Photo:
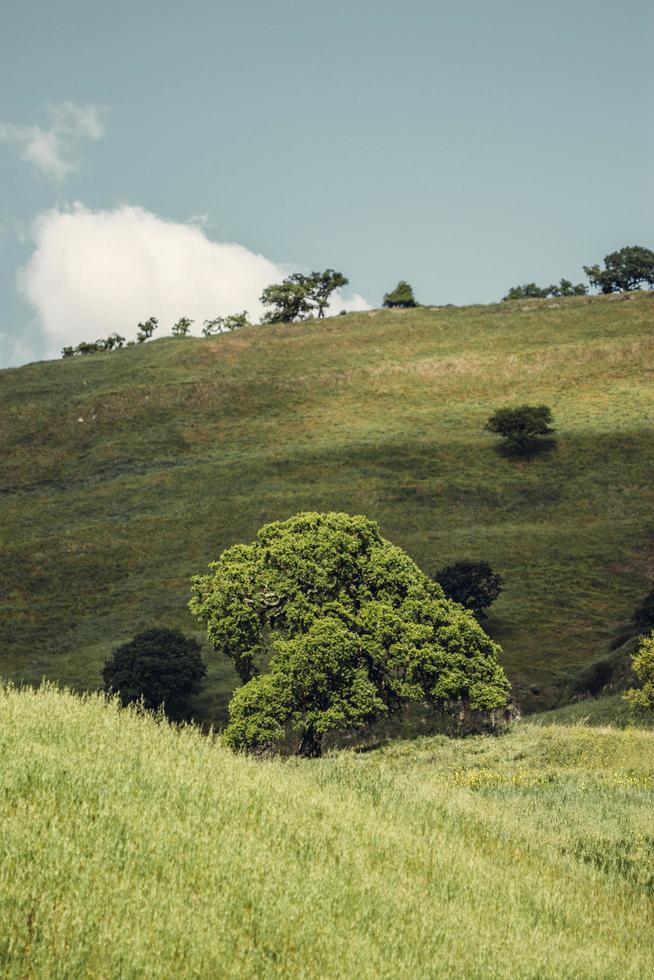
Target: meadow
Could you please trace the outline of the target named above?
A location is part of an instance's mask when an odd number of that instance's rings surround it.
[[[22,683],[51,677],[80,690],[98,687],[102,664],[115,646],[151,626],[168,626],[204,638],[186,608],[190,576],[203,570],[228,544],[250,540],[262,523],[306,510],[339,510],[368,515],[429,574],[462,557],[485,559],[505,578],[505,590],[484,625],[503,646],[504,664],[521,704],[532,711],[559,703],[565,682],[605,652],[611,638],[652,584],[653,567],[654,361],[654,293],[504,303],[487,306],[378,310],[307,323],[248,328],[212,339],[163,339],[105,354],[34,364],[0,373],[0,524],[4,537],[0,565],[0,676]],[[498,405],[548,403],[557,427],[555,448],[529,461],[507,460],[483,425]],[[235,679],[228,664],[204,652],[211,666],[208,683],[194,710],[199,720],[221,724]]]
[[[651,815],[654,802],[654,732],[521,723],[506,737],[428,738],[395,742],[373,752],[340,751],[315,761],[273,759],[265,761],[234,755],[192,727],[180,729],[103,701],[99,695],[74,696],[47,685],[35,690],[0,689],[2,781],[0,796],[0,972],[7,978],[159,977],[376,978],[607,978],[640,980],[654,973],[653,921],[654,849]]]

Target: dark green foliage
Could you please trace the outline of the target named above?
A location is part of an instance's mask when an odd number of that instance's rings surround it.
[[[350,282],[343,274],[332,269],[328,269],[323,272],[312,272],[308,278],[307,276],[310,299],[317,311],[318,318],[324,318],[324,312],[329,302],[329,297],[333,291],[346,285]]]
[[[552,414],[550,408],[544,405],[536,406],[523,405],[515,407],[508,406],[496,410],[486,423],[485,429],[495,434],[502,436],[509,451],[518,454],[525,454],[537,448],[542,437],[552,434],[555,430],[549,425],[552,421]]]
[[[409,308],[417,305],[411,285],[407,281],[401,280],[394,290],[384,295],[383,302],[383,306],[387,308]]]
[[[194,321],[183,315],[173,326],[172,331],[172,335],[176,337],[182,337],[186,336],[190,333],[191,327]]]
[[[348,279],[342,274],[330,268],[322,272],[312,272],[307,275],[296,273],[289,276],[280,284],[271,285],[262,292],[261,299],[262,305],[272,307],[265,315],[263,322],[268,323],[290,322],[305,319],[317,313],[318,318],[323,318],[331,293],[336,289],[348,284]]]
[[[605,294],[613,292],[635,290],[644,284],[654,289],[654,251],[641,246],[627,246],[604,257],[605,268],[602,270],[598,264],[589,267],[584,265],[584,270],[592,285]]]
[[[637,607],[632,615],[631,620],[638,628],[641,633],[649,630],[654,629],[654,590],[651,590],[645,597]]]
[[[156,710],[162,706],[171,720],[182,720],[189,717],[191,700],[199,691],[207,669],[200,656],[200,647],[194,639],[185,637],[180,631],[167,629],[152,629],[139,634],[127,643],[115,649],[103,668],[102,675],[106,691],[117,693],[124,705],[141,700],[147,709]]]
[[[75,356],[113,350],[115,348],[122,348],[125,343],[125,338],[117,333],[114,333],[105,339],[99,339],[94,342],[81,342],[76,347],[70,346],[66,346],[62,348],[62,357],[67,358]]]
[[[533,283],[529,283],[512,287],[504,298],[503,301],[533,298],[565,297],[585,295],[588,291],[586,286],[582,283],[574,284],[569,280],[562,278],[558,285],[554,284],[546,287],[540,287]]]
[[[448,566],[439,571],[436,575],[436,579],[443,589],[447,597],[469,609],[479,618],[483,618],[484,612],[498,597],[502,591],[502,580],[499,574],[493,572],[488,562],[464,560]]]
[[[194,577],[190,609],[204,624],[213,647],[229,657],[245,685],[235,693],[230,706],[230,722],[224,737],[235,748],[258,749],[283,739],[288,726],[301,733],[300,750],[305,755],[319,755],[323,736],[329,732],[358,729],[400,710],[406,702],[426,700],[436,705],[463,703],[473,709],[489,710],[506,704],[509,684],[496,658],[500,651],[469,614],[447,600],[438,584],[431,581],[403,551],[382,538],[377,525],[365,517],[334,513],[302,513],[288,520],[264,525],[252,544],[229,547],[210,567],[210,575]]]
[[[249,325],[247,310],[242,313],[230,315],[226,317],[218,317],[204,321],[202,331],[203,336],[208,337],[230,332]]]
[[[138,323],[137,334],[137,342],[142,343],[151,338],[158,325],[158,321],[156,317],[151,317],[143,323]]]

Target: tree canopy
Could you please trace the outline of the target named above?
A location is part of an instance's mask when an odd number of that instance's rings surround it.
[[[555,430],[551,427],[552,417],[551,409],[544,405],[535,406],[527,405],[513,407],[509,406],[497,409],[487,421],[485,429],[504,438],[509,451],[519,454],[531,451],[538,445],[541,438],[552,434]]]
[[[124,706],[140,700],[147,709],[155,710],[163,706],[166,713],[172,720],[180,720],[188,716],[191,698],[199,691],[207,669],[201,658],[199,645],[194,639],[186,637],[179,631],[167,629],[151,629],[138,634],[130,641],[116,648],[104,666],[102,673],[105,689],[118,694]]]
[[[582,283],[574,284],[569,280],[562,278],[559,283],[543,287],[539,287],[534,282],[515,286],[510,289],[507,295],[503,297],[503,301],[530,298],[553,298],[586,295],[588,291],[586,285]]]
[[[281,283],[268,286],[261,295],[262,304],[270,308],[264,316],[264,322],[269,323],[291,322],[308,318],[316,314],[319,318],[323,318],[332,292],[348,284],[348,280],[343,274],[332,269],[328,269],[323,272],[313,272],[309,274],[293,273]]]
[[[489,607],[498,597],[502,591],[502,580],[499,574],[494,572],[487,561],[479,561],[463,560],[447,566],[439,571],[436,575],[436,579],[443,589],[447,597],[471,610],[479,618],[483,618],[485,609]]]
[[[383,300],[383,306],[387,308],[406,308],[415,307],[417,304],[411,285],[402,279],[391,292],[385,294]]]
[[[629,689],[624,696],[634,707],[642,711],[654,711],[654,632],[642,638],[637,652],[632,656],[632,669],[640,683],[639,687]]]
[[[301,513],[286,521],[264,525],[252,543],[233,545],[210,565],[209,574],[193,578],[191,610],[204,624],[213,647],[229,657],[244,684],[233,696],[225,738],[234,748],[259,749],[283,740],[289,728],[300,734],[300,753],[318,755],[324,734],[360,728],[400,710],[408,702],[425,700],[439,706],[464,703],[473,709],[490,710],[505,704],[510,686],[498,661],[499,647],[488,638],[471,614],[446,599],[440,586],[428,578],[402,550],[383,539],[376,524],[364,517],[337,513]]]
[[[598,264],[589,267],[584,265],[584,270],[592,285],[605,294],[621,291],[637,290],[645,283],[654,289],[654,251],[641,246],[628,246],[607,255],[604,259],[605,268],[602,270]]]

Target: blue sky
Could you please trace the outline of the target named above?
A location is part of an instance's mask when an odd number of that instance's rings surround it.
[[[652,176],[654,141],[652,122],[654,9],[648,0],[531,2],[463,0],[457,3],[375,0],[198,2],[3,0],[0,35],[0,364],[5,366],[56,354],[62,343],[97,338],[111,328],[132,336],[137,320],[158,314],[165,329],[176,315],[207,317],[248,308],[254,315],[261,284],[291,269],[337,267],[351,279],[345,303],[375,306],[400,277],[411,281],[420,302],[461,304],[497,300],[516,282],[583,278],[582,266],[627,243],[654,247]]]

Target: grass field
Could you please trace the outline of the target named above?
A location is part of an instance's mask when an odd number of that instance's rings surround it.
[[[556,702],[559,680],[605,652],[607,641],[651,585],[654,574],[654,426],[654,293],[409,311],[374,311],[313,323],[249,329],[215,339],[167,339],[81,359],[40,363],[0,373],[0,520],[3,542],[0,570],[0,676],[30,683],[49,676],[79,689],[98,686],[100,668],[112,648],[143,628],[159,625],[197,631],[186,607],[190,578],[233,542],[249,540],[262,523],[308,509],[365,513],[429,573],[459,558],[486,558],[503,576],[507,586],[486,625],[503,646],[505,666],[522,704],[535,709]],[[500,455],[482,426],[495,406],[547,402],[555,414],[556,448],[529,462],[514,462]],[[220,722],[235,679],[226,664],[213,659],[206,691],[195,708],[198,718]]]
[[[231,754],[193,728],[182,730],[116,708],[94,695],[82,699],[44,687],[37,692],[0,689],[2,783],[0,795],[0,970],[6,978],[160,977],[265,978],[528,978],[641,980],[654,974],[653,918],[654,876],[654,732],[520,724],[508,736],[450,740],[443,736],[395,743],[374,753],[339,752],[317,761],[256,761]]]

